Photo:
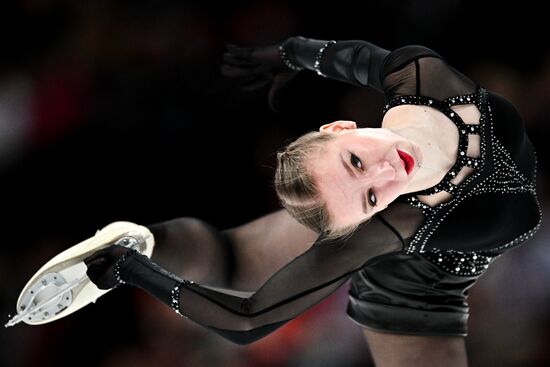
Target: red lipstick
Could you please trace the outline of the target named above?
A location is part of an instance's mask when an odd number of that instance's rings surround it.
[[[414,158],[408,154],[399,150],[397,150],[397,153],[404,163],[405,169],[408,175],[411,173],[414,167],[414,162],[415,164]]]

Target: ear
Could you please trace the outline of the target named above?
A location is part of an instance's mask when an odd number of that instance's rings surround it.
[[[357,129],[356,122],[347,120],[339,120],[328,124],[322,125],[319,129],[319,131],[323,132],[334,133],[338,133],[345,130],[356,129]]]

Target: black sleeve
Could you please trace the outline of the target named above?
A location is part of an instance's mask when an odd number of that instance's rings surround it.
[[[168,272],[143,255],[135,254],[129,257],[120,265],[120,276],[126,282],[143,289],[172,307],[184,316],[236,343],[245,344],[256,340],[268,334],[327,297],[345,283],[353,273],[377,256],[402,250],[404,242],[399,232],[380,216],[375,216],[367,223],[362,224],[352,236],[344,240],[323,241],[321,237],[312,247],[279,270],[254,293],[247,297],[239,296],[182,279]]]
[[[357,40],[331,41],[314,39],[298,36],[287,39],[283,44],[286,56],[292,65],[318,72],[321,75],[362,87],[370,87],[382,91],[380,76],[381,69],[385,58],[390,52],[367,41]]]
[[[386,98],[390,99],[397,96],[410,95],[431,97],[440,100],[459,95],[472,94],[476,89],[476,83],[451,66],[436,52],[426,47],[418,45],[409,45],[394,50],[385,58],[381,70],[381,82]]]

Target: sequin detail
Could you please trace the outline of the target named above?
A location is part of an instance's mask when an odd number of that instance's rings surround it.
[[[427,258],[444,269],[454,274],[479,274],[484,269],[478,268],[482,257],[481,253],[468,252],[468,256],[477,256],[476,262],[469,261],[464,253],[453,251],[426,250],[427,243],[438,227],[451,212],[466,198],[485,193],[530,193],[536,196],[534,178],[524,177],[501,142],[496,138],[493,132],[493,122],[490,104],[487,99],[487,92],[484,88],[478,87],[475,93],[441,100],[423,96],[398,96],[389,101],[384,108],[384,114],[391,108],[404,104],[423,105],[435,108],[444,114],[457,126],[459,134],[458,151],[455,163],[440,182],[431,188],[403,196],[408,204],[421,210],[425,216],[425,220],[405,250],[406,253],[420,252],[425,253]],[[458,114],[451,107],[462,104],[474,104],[480,112],[479,125],[466,124]],[[431,207],[418,199],[415,195],[432,195],[441,191],[445,191],[452,194],[451,199]],[[480,135],[480,156],[476,158],[467,156],[468,146],[468,138],[470,134]],[[502,249],[522,243],[533,235],[540,226],[540,220],[537,226],[510,242],[497,248]],[[456,185],[450,182],[460,171],[464,167],[471,167],[475,170],[460,183]],[[469,263],[465,268],[455,261],[463,258]],[[488,265],[492,258],[488,256],[485,261]],[[467,270],[469,265],[475,271],[471,272]]]
[[[452,274],[462,276],[477,276],[482,274],[487,269],[490,264],[497,256],[490,256],[474,252],[463,252],[451,250],[446,250],[432,249],[422,253],[422,256],[442,269]]]
[[[120,269],[122,263],[131,255],[138,252],[134,249],[130,249],[130,250],[122,255],[116,262],[113,270],[116,281],[117,279],[118,285],[123,284],[125,284],[125,281],[121,278]]]
[[[193,281],[185,280],[181,280],[183,281],[177,283],[174,287],[171,292],[171,307],[175,313],[185,318],[189,318],[188,317],[181,313],[180,306],[180,297],[181,289],[185,285],[190,285],[195,283]]]
[[[325,49],[331,45],[336,43],[336,41],[334,40],[330,40],[325,43],[319,50],[316,56],[315,61],[313,66],[316,73],[320,76],[327,77],[320,70],[320,65]]]
[[[289,60],[284,44],[279,45],[279,53],[281,60],[282,60],[286,67],[294,71],[300,71],[304,69],[304,68],[297,65],[296,65]]]

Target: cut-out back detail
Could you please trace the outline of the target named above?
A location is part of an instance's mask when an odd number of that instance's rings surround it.
[[[416,195],[431,195],[441,191],[445,191],[451,194],[455,194],[458,186],[451,182],[459,173],[463,167],[470,167],[476,169],[480,168],[483,157],[483,137],[481,148],[481,157],[477,158],[467,156],[469,142],[468,135],[473,134],[479,135],[482,130],[484,122],[484,116],[481,112],[480,98],[481,88],[476,93],[469,95],[457,97],[453,97],[443,101],[439,101],[434,98],[419,96],[399,96],[392,99],[385,105],[384,114],[391,108],[404,104],[421,105],[428,106],[436,109],[442,113],[457,126],[459,137],[457,157],[455,163],[439,183],[427,189],[416,192]],[[453,106],[461,104],[472,104],[473,102],[481,113],[479,124],[466,124],[462,119],[459,114],[452,109]],[[415,203],[420,208],[430,207],[416,199]]]
[[[494,136],[492,123],[491,108],[487,100],[487,93],[484,88],[478,87],[475,93],[467,95],[453,97],[440,101],[434,98],[419,96],[398,96],[390,100],[385,106],[384,114],[391,108],[404,104],[423,105],[435,108],[444,114],[451,121],[455,124],[459,132],[459,141],[456,162],[439,183],[427,189],[407,194],[402,196],[410,205],[421,210],[425,216],[425,221],[405,250],[409,253],[417,251],[426,252],[425,246],[432,235],[446,216],[462,201],[467,197],[489,192],[524,192],[535,193],[535,185],[520,173],[510,156],[502,145]],[[466,124],[459,115],[452,107],[465,104],[474,104],[480,112],[479,124]],[[433,206],[428,205],[419,199],[418,195],[433,195],[443,191],[452,195],[448,200]],[[469,142],[468,136],[476,134],[480,136],[480,157],[471,157],[467,155]],[[464,168],[469,168],[473,169],[470,174],[459,182],[453,181]],[[463,269],[459,266],[454,267],[444,265],[448,269]],[[477,272],[482,268],[471,266]],[[441,263],[439,255],[436,262]],[[491,165],[485,167],[489,160]],[[428,257],[434,260],[434,255]]]

